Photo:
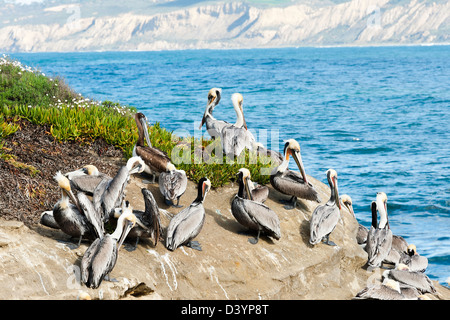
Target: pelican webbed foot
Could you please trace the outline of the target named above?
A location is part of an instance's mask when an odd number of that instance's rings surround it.
[[[297,197],[294,196],[293,195],[289,201],[285,201],[281,202],[286,204],[287,205],[283,206],[286,210],[291,210],[296,208],[297,201]]]
[[[258,230],[257,236],[254,238],[250,238],[249,237],[248,242],[254,245],[258,243],[260,235],[260,230]]]
[[[324,237],[322,241],[326,244],[330,246],[337,246],[334,242],[329,240],[329,235],[328,235]]]
[[[202,251],[202,248],[199,242],[197,241],[190,241],[185,245],[188,247],[192,249],[199,250],[197,251]]]

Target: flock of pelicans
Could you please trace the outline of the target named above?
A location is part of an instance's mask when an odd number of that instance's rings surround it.
[[[54,178],[61,189],[61,198],[54,206],[53,210],[44,212],[41,217],[41,225],[59,229],[70,236],[79,238],[78,247],[83,237],[93,241],[85,252],[81,262],[81,280],[87,287],[98,288],[104,279],[108,279],[118,257],[118,251],[126,237],[138,240],[143,237],[152,239],[155,246],[159,240],[164,242],[166,248],[172,251],[183,245],[201,251],[201,246],[195,239],[202,229],[205,219],[204,199],[211,187],[210,181],[205,177],[198,182],[198,194],[191,204],[175,215],[159,208],[152,193],[146,188],[141,189],[145,205],[145,211],[133,210],[129,202],[124,200],[126,187],[131,175],[144,172],[151,174],[154,182],[157,174],[159,187],[167,205],[180,207],[179,200],[186,190],[187,180],[185,171],[176,169],[167,154],[151,145],[147,127],[147,119],[141,112],[135,115],[139,136],[133,151],[133,155],[114,177],[102,173],[94,166],[88,165],[78,170],[64,174],[57,172]],[[419,255],[414,245],[408,245],[402,237],[393,235],[388,222],[386,194],[380,191],[372,205],[372,224],[370,230],[359,224],[357,241],[368,252],[368,269],[390,266],[383,274],[384,282],[365,287],[355,298],[364,299],[426,299],[425,293],[436,293],[435,287],[424,272],[428,264],[427,258]],[[243,99],[241,94],[233,94],[232,100],[237,116],[235,125],[215,119],[212,114],[221,97],[221,90],[213,87],[208,94],[208,101],[201,125],[205,124],[210,135],[214,138],[220,138],[225,155],[237,156],[245,149],[256,150],[270,156],[277,165],[271,173],[270,182],[274,189],[292,198],[283,206],[287,209],[294,209],[298,198],[321,202],[313,185],[308,181],[302,161],[298,142],[293,139],[286,140],[284,147],[284,155],[264,148],[247,129],[242,106]],[[269,193],[268,187],[252,183],[249,169],[241,168],[238,173],[239,190],[232,200],[231,211],[237,222],[257,235],[247,240],[253,244],[257,244],[261,234],[278,240],[281,236],[280,223],[277,214],[264,203]],[[319,204],[313,212],[310,221],[310,245],[322,243],[335,246],[329,237],[340,219],[341,203],[355,216],[350,196],[346,195],[339,196],[336,170],[329,169],[326,173],[331,192],[329,200],[324,204]],[[160,220],[160,212],[171,218],[169,225],[163,230]],[[290,157],[296,162],[299,172],[288,169]],[[115,229],[111,234],[105,231],[106,222]]]

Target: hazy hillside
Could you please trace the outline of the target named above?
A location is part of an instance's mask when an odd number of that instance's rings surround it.
[[[68,1],[22,0],[31,4],[21,4],[16,1],[0,1],[3,8],[0,13],[0,50],[4,52],[32,51],[152,50],[196,48],[248,48],[259,47],[351,45],[409,44],[450,43],[450,1],[391,0],[314,1],[249,1],[245,2],[178,0],[173,1],[156,0],[152,2],[132,1],[120,6],[106,1],[96,1],[92,3],[72,3]]]

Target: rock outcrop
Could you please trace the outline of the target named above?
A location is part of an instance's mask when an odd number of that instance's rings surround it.
[[[231,299],[350,299],[368,283],[381,275],[381,271],[369,272],[364,269],[367,258],[365,251],[355,241],[357,224],[353,216],[343,208],[341,212],[341,220],[329,238],[337,244],[335,248],[324,244],[309,246],[309,219],[317,203],[299,200],[298,209],[287,211],[277,202],[281,198],[288,198],[270,188],[270,197],[265,203],[277,212],[280,219],[282,236],[279,241],[264,237],[254,246],[247,241],[249,236],[238,233],[243,230],[231,214],[229,202],[237,191],[237,185],[230,184],[226,187],[210,191],[205,199],[206,219],[205,224],[197,239],[203,247],[201,252],[182,247],[173,252],[167,250],[160,241],[155,247],[149,239],[141,239],[135,251],[128,251],[135,243],[131,241],[120,249],[118,261],[110,276],[118,282],[103,281],[98,289],[88,289],[79,282],[79,263],[90,242],[83,242],[79,248],[72,250],[65,244],[71,239],[60,231],[42,226],[26,227],[21,222],[0,220],[0,299],[77,299],[81,290],[87,292],[95,299]],[[152,191],[159,205],[174,214],[181,210],[165,206],[157,185],[149,185],[143,182],[142,177],[136,176],[131,179],[127,191],[127,198],[135,209],[143,209],[144,205],[140,189],[146,187]],[[185,207],[196,197],[196,185],[190,181],[187,190],[179,202]],[[329,187],[317,180],[309,178],[318,190],[322,202],[329,199]],[[438,294],[434,298],[450,299],[450,290],[437,284]],[[164,228],[169,221],[162,216]]]

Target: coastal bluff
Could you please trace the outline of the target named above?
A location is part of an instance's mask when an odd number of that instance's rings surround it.
[[[247,239],[252,236],[239,233],[245,229],[232,216],[230,203],[238,188],[237,183],[231,183],[224,187],[211,190],[205,198],[206,221],[197,239],[204,250],[200,252],[183,246],[172,253],[159,241],[155,247],[150,239],[141,239],[135,251],[129,251],[135,242],[131,239],[120,249],[117,263],[110,276],[118,281],[103,281],[99,289],[89,289],[80,284],[80,261],[90,242],[84,240],[79,248],[71,250],[66,244],[71,239],[61,231],[39,225],[28,227],[21,222],[0,220],[0,281],[2,285],[0,299],[77,299],[81,290],[89,293],[92,299],[176,299],[241,300],[276,299],[290,300],[297,299],[351,299],[370,282],[379,281],[382,270],[368,271],[364,268],[368,255],[356,242],[357,221],[343,206],[341,212],[341,219],[329,238],[337,244],[336,248],[321,243],[313,247],[309,243],[309,220],[317,203],[300,199],[295,210],[285,210],[278,200],[290,198],[277,192],[270,186],[270,194],[266,204],[278,214],[281,225],[281,239],[277,241],[263,236],[256,245],[250,244]],[[143,210],[144,204],[140,188],[148,188],[154,195],[160,207],[177,214],[182,208],[167,208],[156,184],[148,184],[144,177],[137,175],[132,177],[126,191],[127,197],[134,209]],[[330,191],[329,186],[310,176],[310,181],[318,190],[322,204],[329,199]],[[197,195],[196,185],[190,180],[186,191],[179,202],[185,208]],[[433,281],[439,292],[429,296],[433,299],[450,299],[450,290]],[[163,227],[168,226],[168,220],[161,214]],[[346,190],[339,190],[342,195]]]

